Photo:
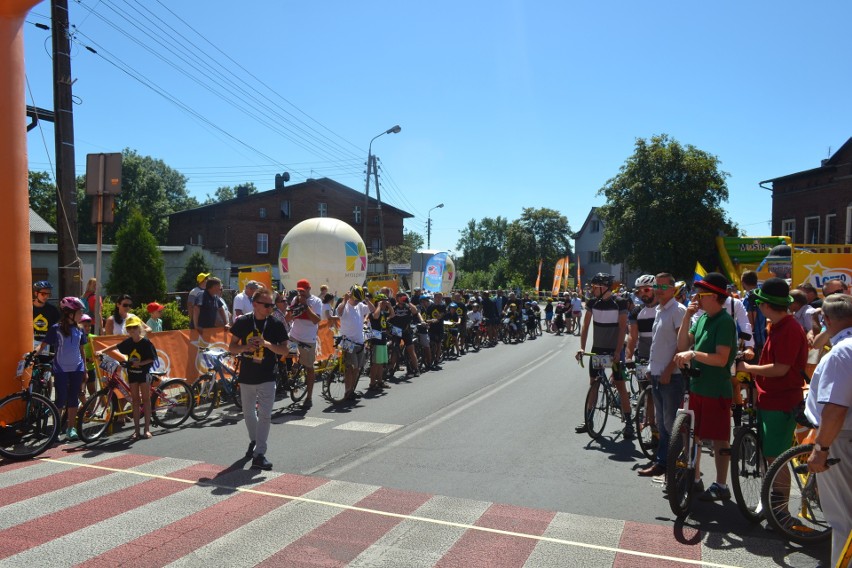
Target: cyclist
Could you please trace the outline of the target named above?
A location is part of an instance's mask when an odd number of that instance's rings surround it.
[[[33,319],[34,347],[38,347],[45,337],[50,327],[59,322],[61,315],[59,310],[53,305],[48,303],[52,289],[52,284],[46,280],[43,280],[33,283]]]
[[[734,320],[725,308],[726,301],[730,298],[727,291],[728,280],[721,274],[712,272],[693,284],[698,290],[686,310],[678,335],[678,352],[675,356],[675,362],[680,368],[690,364],[700,372],[699,376],[692,377],[690,383],[690,410],[694,411],[695,423],[695,443],[699,445],[701,439],[712,440],[716,467],[716,481],[698,497],[705,501],[728,500],[731,495],[726,483],[730,457],[731,409],[732,387],[730,379],[730,368],[737,354],[737,335]],[[700,451],[695,464],[695,491],[703,491],[703,484],[700,477]],[[704,312],[691,327],[692,318],[700,309]]]
[[[558,301],[555,307],[554,314],[554,318],[552,323],[552,327],[551,331],[555,333],[559,334],[565,329],[566,321],[565,323],[566,306],[562,301]]]
[[[452,316],[449,321],[455,321],[458,332],[455,337],[457,353],[462,354],[462,346],[465,341],[466,331],[466,326],[468,314],[468,309],[461,292],[457,291],[453,294],[453,301],[449,307],[448,316]]]
[[[416,376],[419,376],[419,364],[413,340],[413,334],[411,328],[411,321],[424,322],[416,306],[409,302],[408,296],[403,292],[399,292],[396,296],[396,302],[393,308],[393,312],[390,322],[391,326],[401,329],[401,340],[403,344],[405,353],[409,359],[411,372]],[[395,365],[396,350],[392,351],[392,358],[391,363]],[[392,341],[398,341],[397,337],[392,337]]]
[[[626,352],[626,360],[629,364],[636,356],[641,360],[647,361],[650,355],[650,349],[652,338],[652,329],[656,313],[657,300],[653,288],[655,277],[647,274],[639,277],[635,280],[635,293],[641,304],[634,307],[628,316],[628,329],[629,337]]]
[[[492,346],[496,344],[497,328],[500,322],[500,312],[495,301],[492,299],[488,290],[482,291],[482,307],[483,317],[487,327],[488,341],[488,345]]]
[[[545,330],[549,332],[551,331],[551,323],[553,318],[554,312],[553,298],[548,298],[546,302],[544,310],[545,318]]]
[[[510,338],[516,337],[519,329],[518,324],[520,314],[516,302],[510,302],[503,311],[503,315],[504,319],[508,319],[508,333]]]
[[[436,292],[426,312],[429,326],[429,336],[430,342],[433,347],[432,352],[432,361],[431,370],[437,371],[441,369],[437,362],[441,360],[441,355],[444,332],[444,327],[443,323],[447,312],[447,304],[444,302],[442,293]]]
[[[382,293],[378,293],[373,297],[375,309],[369,314],[371,352],[370,383],[368,390],[373,391],[379,391],[391,387],[383,381],[384,368],[388,361],[388,351],[387,344],[390,327],[389,321],[391,313],[391,305],[386,295]]]
[[[416,326],[417,338],[421,346],[423,352],[424,366],[424,371],[429,371],[436,362],[433,358],[429,334],[428,313],[430,312],[432,296],[424,292],[420,297],[420,304],[419,311],[421,315],[421,322]]]
[[[345,400],[354,401],[360,397],[354,392],[360,372],[365,362],[366,353],[365,351],[364,324],[370,312],[375,311],[375,307],[365,296],[366,292],[364,288],[356,285],[347,291],[337,310],[337,314],[340,319],[341,346],[344,351],[345,369],[344,373],[345,389]]]
[[[609,273],[598,273],[592,279],[592,298],[587,301],[581,334],[580,350],[577,354],[578,360],[582,358],[586,348],[590,325],[594,323],[592,350],[595,354],[617,357],[621,355],[627,326],[627,309],[625,301],[615,299],[612,294],[614,279]],[[624,439],[632,439],[635,435],[632,423],[630,401],[621,372],[617,365],[613,364],[612,379],[619,394],[620,403],[625,422]],[[597,378],[597,370],[589,365],[590,384]],[[576,433],[586,433],[588,428],[585,422],[575,428]]]
[[[285,318],[289,325],[289,340],[297,344],[299,362],[305,370],[306,386],[306,395],[300,406],[305,410],[312,408],[312,394],[315,381],[315,374],[314,365],[316,358],[316,346],[318,330],[322,308],[322,300],[316,296],[311,294],[311,283],[306,279],[299,279],[297,283],[296,292],[286,309]]]

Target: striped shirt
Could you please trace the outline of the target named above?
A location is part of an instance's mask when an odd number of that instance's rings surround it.
[[[611,296],[605,299],[597,298],[590,299],[586,303],[586,309],[592,313],[592,320],[594,324],[592,340],[593,351],[597,352],[603,350],[614,351],[618,344],[619,336],[619,316],[627,314],[627,303],[623,300],[618,300]]]

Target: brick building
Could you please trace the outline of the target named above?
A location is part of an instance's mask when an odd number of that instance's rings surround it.
[[[232,199],[171,214],[169,218],[168,245],[201,245],[207,250],[225,257],[234,265],[272,264],[276,268],[281,240],[292,227],[303,220],[316,217],[333,217],[347,222],[360,233],[371,254],[382,249],[377,199],[370,197],[367,221],[367,237],[363,235],[364,194],[328,178],[320,178],[293,185],[249,195],[243,193]],[[403,219],[414,217],[409,213],[384,203],[382,205],[386,246],[393,246],[403,244]]]
[[[795,244],[847,244],[852,242],[852,137],[829,158],[823,161],[819,167],[759,182],[762,188],[772,190],[772,234],[790,236]],[[772,183],[771,189],[763,184]]]

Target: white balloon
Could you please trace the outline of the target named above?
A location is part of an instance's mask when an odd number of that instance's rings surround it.
[[[456,275],[456,271],[454,263],[451,257],[447,254],[446,262],[443,274],[441,287],[443,295],[452,291]]]
[[[303,278],[310,281],[313,294],[318,294],[320,286],[324,284],[328,286],[330,292],[341,296],[353,285],[362,285],[366,278],[368,259],[365,245],[357,231],[347,223],[338,219],[323,217],[308,219],[297,224],[283,237],[279,253],[279,268],[281,281],[287,290],[295,289],[298,281]]]

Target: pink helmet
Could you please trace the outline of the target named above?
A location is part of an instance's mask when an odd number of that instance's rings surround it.
[[[84,309],[85,305],[79,298],[70,296],[62,299],[59,304],[60,309],[68,311],[75,311]]]

